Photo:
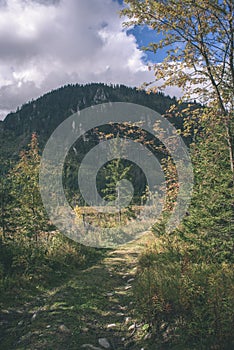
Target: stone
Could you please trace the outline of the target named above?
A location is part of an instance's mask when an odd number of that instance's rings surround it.
[[[1,310],[1,313],[8,314],[10,314],[10,312],[11,311],[7,310],[3,309],[5,310]]]
[[[118,305],[118,309],[123,310],[123,311],[127,310],[127,306],[124,306]]]
[[[99,344],[100,345],[106,349],[109,349],[110,347],[110,345],[107,339],[105,338],[101,338],[98,340]]]
[[[126,317],[125,320],[125,324],[129,324],[131,320],[131,317]]]
[[[82,332],[85,333],[86,333],[90,330],[89,329],[88,327],[84,327],[83,329],[82,327]]]
[[[107,327],[108,329],[113,328],[117,327],[116,326],[116,324],[112,323],[114,324],[108,324]]]
[[[127,286],[123,289],[128,290],[132,288],[133,287],[129,285],[130,286]]]
[[[36,319],[37,315],[37,313],[34,313],[31,319],[31,323],[32,322]]]
[[[144,337],[144,341],[145,340],[151,339],[152,335],[151,333],[147,333]]]
[[[134,325],[136,324],[131,324],[133,325],[129,326],[128,330],[131,331],[129,330],[134,330],[136,326]]]
[[[59,331],[62,333],[66,334],[70,334],[72,332],[63,324],[59,326]]]
[[[130,278],[127,282],[128,284],[134,281],[136,279],[134,278]]]
[[[84,344],[80,347],[82,348],[90,350],[103,350],[99,347],[94,346],[91,344]]]

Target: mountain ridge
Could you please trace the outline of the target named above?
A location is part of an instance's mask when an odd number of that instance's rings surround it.
[[[30,101],[24,105],[15,112],[9,113],[0,125],[0,154],[3,159],[17,159],[19,153],[22,149],[26,148],[30,140],[32,132],[36,132],[38,137],[41,150],[50,136],[57,126],[73,113],[99,103],[114,102],[126,102],[139,104],[150,108],[163,115],[169,107],[177,102],[175,97],[164,96],[161,92],[149,94],[145,91],[123,85],[109,85],[102,83],[91,83],[89,84],[69,84],[47,93],[35,100]],[[180,128],[182,121],[174,118],[170,119]]]

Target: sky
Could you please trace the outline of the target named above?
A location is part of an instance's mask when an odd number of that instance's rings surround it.
[[[122,0],[0,0],[0,119],[4,119],[7,114],[28,101],[36,98],[51,90],[70,83],[88,83],[92,82],[119,83],[129,86],[140,86],[143,82],[153,81],[153,72],[148,70],[147,62],[160,62],[165,55],[162,51],[158,56],[141,52],[140,47],[155,38],[154,32],[146,28],[124,29],[122,25],[124,18],[120,18],[118,12],[123,7]],[[172,95],[177,95],[176,87],[167,92]]]

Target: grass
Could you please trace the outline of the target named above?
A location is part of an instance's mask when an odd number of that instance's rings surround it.
[[[25,283],[2,294],[0,318],[1,329],[0,338],[0,349],[33,350],[62,350],[67,349],[76,350],[81,348],[82,344],[91,344],[98,347],[98,338],[108,338],[112,349],[139,349],[142,341],[133,337],[127,328],[136,321],[134,317],[134,303],[131,286],[127,282],[136,272],[137,258],[149,238],[147,235],[138,240],[115,250],[104,250],[96,260],[81,269],[69,269],[69,267],[64,271],[51,271],[46,283],[42,281],[38,284],[30,283]],[[125,321],[126,317],[130,317],[131,321],[127,325]]]

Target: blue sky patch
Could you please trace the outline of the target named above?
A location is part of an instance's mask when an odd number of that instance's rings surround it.
[[[143,26],[135,26],[134,28],[130,29],[127,32],[129,36],[131,34],[135,36],[139,48],[146,46],[147,46],[152,42],[156,42],[160,41],[163,37],[163,35],[161,34],[156,33],[155,31],[150,29],[146,26],[142,27]],[[150,61],[155,63],[162,62],[163,60],[166,56],[166,49],[164,48],[159,50],[155,53],[151,51],[145,51],[146,55],[145,62],[146,62]]]

